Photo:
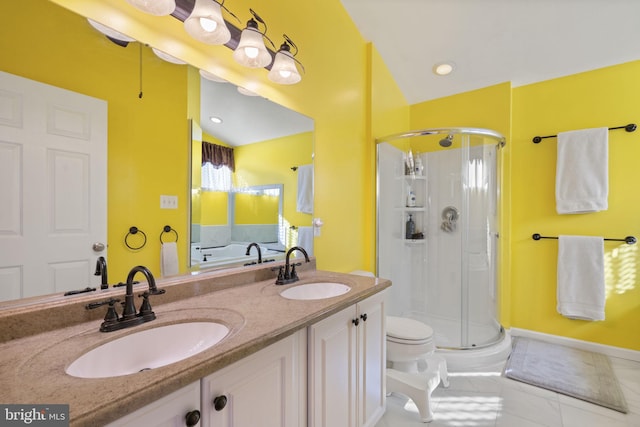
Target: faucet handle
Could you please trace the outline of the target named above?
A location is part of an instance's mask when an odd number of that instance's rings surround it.
[[[94,309],[102,306],[108,304],[112,307],[116,302],[120,302],[120,299],[110,298],[110,299],[97,302],[88,303],[85,307],[88,311],[90,309]]]
[[[297,281],[299,278],[296,271],[296,266],[300,266],[302,265],[301,261],[300,263],[293,263],[291,266],[290,277],[293,281]]]
[[[284,266],[281,266],[277,267],[271,268],[271,271],[275,271],[278,270],[278,276],[277,274],[276,284],[283,284],[284,282]]]
[[[108,309],[105,315],[104,319],[104,323],[110,323],[117,322],[119,318],[118,314],[115,307],[115,303],[120,302],[120,299],[111,298],[110,299],[97,302],[90,303],[85,306],[86,309],[94,309],[104,305],[108,303]]]
[[[143,301],[140,307],[139,314],[142,315],[149,314],[153,313],[149,300],[149,295],[151,294],[147,291],[144,292],[138,296],[143,298]]]

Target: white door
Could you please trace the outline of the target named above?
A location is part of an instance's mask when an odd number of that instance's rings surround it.
[[[78,289],[99,283],[99,278],[93,275],[97,256],[106,256],[106,230],[107,102],[6,73],[0,71],[0,201],[0,301]],[[104,244],[105,250],[94,250],[94,243]]]

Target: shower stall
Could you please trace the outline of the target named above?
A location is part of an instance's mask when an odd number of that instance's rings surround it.
[[[388,305],[388,314],[416,319],[433,327],[436,347],[442,353],[462,353],[456,350],[470,350],[469,355],[504,342],[505,333],[498,319],[499,286],[498,273],[499,203],[501,154],[506,138],[492,130],[469,128],[428,129],[389,136],[377,140],[377,275],[392,280]]]

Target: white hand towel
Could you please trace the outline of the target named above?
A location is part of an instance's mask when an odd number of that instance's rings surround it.
[[[297,170],[298,175],[297,190],[297,211],[302,213],[313,214],[313,165],[307,165],[299,166]]]
[[[556,209],[558,214],[566,214],[585,213],[606,210],[608,206],[608,128],[594,128],[575,131],[559,133],[557,145],[556,189]]]
[[[578,236],[559,236],[557,280],[557,311],[564,316],[575,319],[590,320],[605,320],[605,286],[604,263],[604,239],[600,237]]]
[[[161,244],[161,276],[170,276],[178,274],[179,270],[178,261],[177,245],[176,242],[169,242]]]
[[[298,227],[298,241],[297,246],[301,246],[307,252],[308,256],[313,256],[313,242],[314,234],[312,226],[304,226],[302,227]],[[295,256],[298,257],[304,256],[299,252],[295,252]]]

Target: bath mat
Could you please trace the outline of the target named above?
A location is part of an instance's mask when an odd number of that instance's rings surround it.
[[[513,350],[506,364],[504,375],[509,378],[570,396],[627,414],[627,405],[607,356],[602,354],[581,350],[522,337],[515,337],[514,341]]]

